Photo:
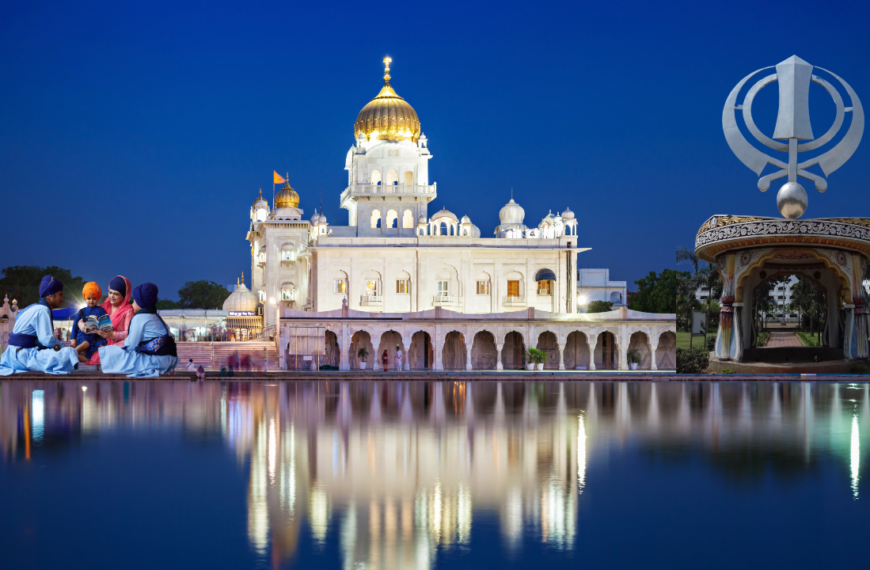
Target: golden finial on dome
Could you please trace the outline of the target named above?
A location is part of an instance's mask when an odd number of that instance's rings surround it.
[[[387,85],[389,85],[389,81],[391,77],[389,74],[389,66],[392,61],[392,59],[388,56],[386,56],[383,61],[385,65],[385,73],[384,78],[386,86]]]
[[[244,273],[242,270],[241,277],[241,284],[244,285]]]
[[[275,196],[274,204],[276,208],[297,208],[299,204],[299,196],[289,184],[289,171],[285,179],[285,185]]]

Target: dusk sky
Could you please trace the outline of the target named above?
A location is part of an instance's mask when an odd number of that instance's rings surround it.
[[[0,5],[0,186],[3,198],[0,232],[0,265],[59,265],[104,287],[115,274],[159,284],[161,297],[174,299],[183,281],[205,279],[231,284],[242,271],[250,279],[249,209],[260,187],[271,202],[271,171],[287,172],[308,220],[321,199],[330,224],[347,225],[347,212],[339,209],[338,198],[348,181],[344,163],[358,112],[381,89],[384,55],[392,57],[392,85],[417,111],[431,151],[430,180],[438,183],[438,197],[429,207],[430,215],[443,207],[470,218],[490,238],[512,187],[531,227],[549,212],[571,207],[580,222],[581,267],[610,267],[612,279],[633,281],[651,272],[674,267],[675,246],[693,246],[696,230],[711,214],[778,215],[774,198],[782,179],[763,195],[756,188],[757,177],[731,153],[721,132],[722,107],[730,89],[747,74],[795,55],[844,77],[870,107],[870,9],[866,3],[822,2],[633,3],[463,2],[408,3],[152,2],[5,2]],[[819,194],[808,180],[809,206],[805,217],[870,216],[867,175],[870,141],[867,136],[851,160],[830,176],[828,193]],[[816,85],[810,95],[814,133],[821,136],[833,120],[834,104]],[[771,135],[776,117],[777,89],[763,89],[753,110],[760,128]]]

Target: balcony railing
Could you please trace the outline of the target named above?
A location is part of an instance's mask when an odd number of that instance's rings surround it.
[[[526,298],[523,296],[508,296],[503,298],[503,305],[506,307],[511,307],[526,306],[527,304]]]
[[[362,295],[360,298],[360,306],[372,306],[374,305],[379,306],[383,305],[383,295]]]
[[[454,295],[440,294],[434,296],[433,301],[433,306],[439,306],[458,305],[460,301],[458,297]]]
[[[551,296],[551,292],[550,290],[542,289],[538,289],[537,291],[537,295],[540,296]]]
[[[266,263],[266,259],[265,255],[261,255],[257,256],[257,265],[260,267],[264,267]]]

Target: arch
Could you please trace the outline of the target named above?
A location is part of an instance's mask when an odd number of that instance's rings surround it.
[[[404,185],[407,186],[413,186],[414,184],[414,175],[413,171],[409,170],[406,170],[403,175],[404,181]]]
[[[375,350],[372,344],[370,335],[367,331],[361,330],[353,333],[351,341],[350,351],[348,355],[348,359],[351,370],[359,370],[358,353],[360,348],[365,347],[368,353],[367,364],[367,368],[372,370],[372,365],[374,361]]]
[[[445,338],[442,353],[442,364],[444,370],[465,370],[466,367],[467,353],[464,335],[454,330],[447,334]]]
[[[408,352],[408,362],[412,370],[432,370],[434,363],[434,348],[429,334],[424,331],[418,331],[413,334],[410,346]]]
[[[522,334],[516,331],[510,331],[505,336],[502,352],[502,359],[503,369],[507,370],[514,369],[524,369],[526,361],[524,338]]]
[[[369,270],[364,273],[363,278],[361,294],[368,297],[377,296],[382,296],[383,284],[380,273],[374,270]]]
[[[390,209],[386,215],[386,221],[385,228],[398,228],[398,214],[396,210]]]
[[[653,367],[651,366],[652,358],[652,353],[648,338],[644,332],[636,331],[631,336],[629,340],[628,350],[638,350],[641,360],[637,368],[640,370],[649,370]]]
[[[297,293],[295,285],[291,282],[284,282],[281,286],[279,293],[280,301],[296,301],[296,293]]]
[[[386,176],[386,186],[393,186],[398,184],[398,174],[396,170],[389,170]]]
[[[414,218],[412,210],[406,209],[403,214],[403,218],[402,227],[404,229],[414,229]]]
[[[379,210],[376,209],[372,211],[371,218],[371,229],[381,228],[381,214]]]
[[[388,370],[393,370],[395,367],[395,361],[396,347],[399,346],[404,355],[406,352],[402,337],[399,333],[393,330],[390,330],[383,333],[380,340],[377,351],[378,365],[378,369],[383,370],[382,356],[385,350],[388,356]],[[402,368],[407,361],[407,357],[403,356]]]
[[[565,368],[568,370],[588,370],[590,363],[590,356],[588,340],[585,333],[578,331],[573,331],[568,336],[564,351],[564,356]]]
[[[620,304],[622,304],[622,294],[619,292],[611,292],[609,301],[615,305]]]
[[[524,298],[526,295],[526,285],[524,275],[517,271],[512,271],[503,276],[503,290],[505,291],[505,295],[509,297],[515,297]],[[509,283],[516,280],[518,283],[515,291],[509,287]]]
[[[674,332],[670,331],[666,331],[659,336],[658,344],[655,351],[656,361],[657,370],[676,370],[676,336]]]
[[[321,365],[333,366],[337,369],[339,367],[340,359],[340,348],[338,343],[337,336],[333,331],[327,330],[325,332],[325,354],[321,363]]]
[[[619,363],[619,348],[616,341],[617,337],[612,331],[605,331],[598,334],[594,357],[597,370],[614,370],[618,369]]]
[[[546,353],[546,360],[544,364],[544,369],[551,370],[558,370],[560,358],[557,337],[552,331],[545,331],[539,335],[536,348]]]
[[[449,235],[448,232],[448,225],[446,222],[442,222],[437,226],[438,230],[438,235]]]
[[[495,370],[498,359],[498,353],[494,336],[490,331],[480,331],[474,335],[471,354],[472,364],[472,368],[476,370]]]
[[[778,254],[789,253],[796,251],[809,254],[824,264],[827,269],[831,269],[840,286],[836,296],[841,299],[845,293],[847,299],[853,297],[850,284],[851,276],[826,256],[812,249],[797,247],[793,249],[774,248],[770,251],[761,255],[740,273],[736,280],[735,289],[735,302],[743,302],[744,287],[746,279],[763,268],[764,264]],[[779,275],[792,274],[794,270],[787,270],[776,273],[772,272],[765,281]],[[719,258],[724,261],[724,254]]]
[[[374,185],[380,185],[382,180],[381,172],[378,170],[373,170],[371,174],[371,184]]]

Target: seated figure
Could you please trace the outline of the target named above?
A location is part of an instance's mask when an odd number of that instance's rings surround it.
[[[39,287],[40,301],[20,311],[9,339],[9,345],[0,359],[0,376],[7,376],[15,373],[31,371],[53,374],[67,374],[73,370],[79,361],[76,350],[66,346],[54,336],[52,325],[52,310],[60,307],[64,302],[62,282],[47,274],[42,280]]]
[[[153,377],[172,371],[178,363],[176,345],[168,327],[157,313],[158,288],[155,284],[145,283],[134,288],[132,294],[134,315],[131,321],[128,335],[123,346],[113,345],[98,348],[103,373],[114,374],[125,374],[129,377]]]
[[[93,316],[98,318],[107,315],[107,311],[97,304],[102,296],[102,290],[96,282],[88,282],[83,289],[83,295],[86,305],[78,312],[73,320],[74,324],[71,333],[71,346],[77,350],[79,361],[87,364],[99,347],[107,345],[107,341],[95,332],[87,333],[86,322],[89,317]]]

